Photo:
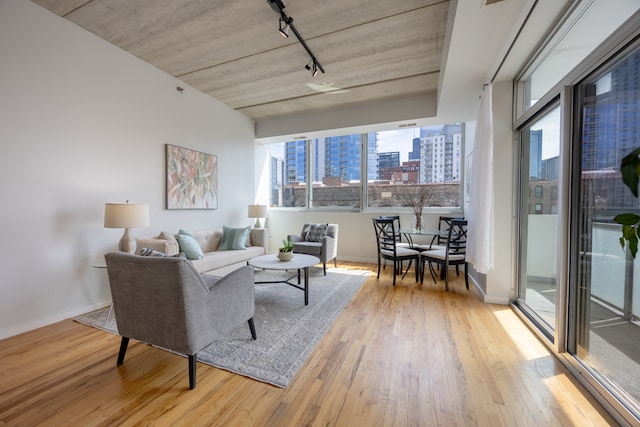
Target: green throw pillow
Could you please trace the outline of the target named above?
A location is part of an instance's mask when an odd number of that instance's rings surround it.
[[[234,228],[223,226],[223,232],[222,241],[219,247],[219,250],[235,250],[246,249],[246,244],[248,236],[250,232],[250,227],[248,226],[244,228]]]
[[[187,232],[181,229],[176,237],[178,241],[179,247],[180,252],[184,252],[187,258],[191,260],[195,259],[199,259],[203,257],[203,252],[195,238]]]

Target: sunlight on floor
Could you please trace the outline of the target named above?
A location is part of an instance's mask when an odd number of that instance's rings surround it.
[[[543,378],[542,380],[555,400],[561,406],[566,417],[572,421],[571,425],[580,425],[584,419],[583,408],[591,407],[591,403],[584,397],[584,393],[580,390],[569,376],[565,374],[559,374]],[[606,422],[597,412],[593,411],[592,418],[593,425],[606,425]],[[567,402],[575,402],[571,405],[567,405]]]
[[[493,309],[493,313],[511,338],[514,344],[518,349],[526,360],[531,360],[547,356],[549,355],[549,351],[532,333],[522,322],[512,310],[512,308],[497,308]]]
[[[327,273],[335,273],[360,276],[365,276],[365,277],[370,275],[373,274],[372,271],[368,270],[364,270],[358,269],[357,270],[338,267],[329,267],[328,265],[327,269]]]

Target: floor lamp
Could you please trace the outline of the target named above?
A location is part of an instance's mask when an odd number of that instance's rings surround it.
[[[136,249],[136,242],[129,230],[134,227],[145,227],[149,226],[149,208],[147,204],[132,204],[126,203],[122,204],[110,203],[105,203],[104,228],[124,228],[124,233],[119,242],[119,250],[123,252],[135,253]]]

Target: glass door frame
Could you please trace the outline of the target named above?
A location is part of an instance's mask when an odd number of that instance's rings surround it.
[[[566,296],[567,292],[566,257],[568,251],[567,214],[568,204],[565,196],[569,188],[567,177],[568,172],[567,139],[563,126],[566,99],[563,93],[554,97],[544,105],[535,105],[530,111],[531,115],[516,128],[518,145],[517,150],[519,157],[517,204],[518,234],[518,247],[516,257],[517,277],[515,300],[513,304],[526,318],[536,326],[535,332],[544,339],[550,347],[557,351],[564,346],[558,344],[564,340],[563,327],[566,323]],[[523,186],[530,181],[525,172],[529,170],[529,162],[530,158],[528,139],[524,134],[529,127],[558,107],[560,108],[559,175],[558,173],[558,205],[556,234],[559,248],[556,257],[557,272],[556,280],[555,324],[550,327],[543,320],[521,297],[522,288],[527,280],[522,276],[527,273],[522,261],[523,255],[526,251],[527,237],[527,217],[529,196],[525,196],[524,192],[529,190]]]

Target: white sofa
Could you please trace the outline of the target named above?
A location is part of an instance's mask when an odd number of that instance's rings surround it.
[[[247,260],[267,253],[267,230],[252,228],[247,239],[246,249],[224,250],[218,250],[222,239],[223,229],[192,231],[187,230],[197,241],[204,255],[202,258],[190,260],[199,273],[219,276],[223,276],[240,267],[247,265]],[[138,254],[142,248],[147,248],[162,252],[167,255],[174,255],[179,253],[179,245],[174,235],[164,232],[157,236],[136,239]]]

